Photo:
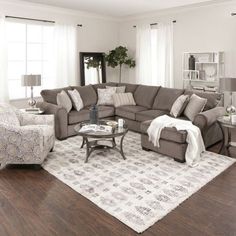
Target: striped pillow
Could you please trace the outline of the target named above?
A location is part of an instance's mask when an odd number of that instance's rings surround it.
[[[117,107],[128,105],[136,105],[135,101],[134,100],[133,94],[131,93],[117,93],[113,95],[113,98],[114,106]]]

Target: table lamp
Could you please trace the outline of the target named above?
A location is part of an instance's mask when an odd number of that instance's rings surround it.
[[[30,107],[30,108],[26,110],[37,110],[37,108],[36,107],[35,109],[36,101],[33,96],[33,87],[36,86],[41,86],[41,75],[35,75],[32,74],[28,75],[22,75],[21,85],[25,87],[31,87],[31,96],[29,101],[28,102],[28,103]]]
[[[221,92],[230,92],[230,106],[229,104],[226,108],[226,112],[230,115],[231,118],[231,115],[235,113],[236,109],[233,105],[233,98],[232,93],[236,91],[236,78],[221,78],[220,81],[220,88]]]

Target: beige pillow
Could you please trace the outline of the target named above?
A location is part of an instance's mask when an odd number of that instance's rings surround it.
[[[117,93],[113,95],[114,106],[117,107],[128,105],[136,105],[134,98],[132,93]]]
[[[176,118],[180,116],[183,112],[187,105],[189,101],[189,95],[182,95],[178,97],[172,106],[170,113],[170,115]]]
[[[207,99],[203,98],[200,97],[195,94],[191,94],[193,95],[191,96],[188,104],[185,109],[184,114],[189,120],[193,121],[196,115],[203,111],[204,108],[207,102]]]
[[[66,109],[67,113],[69,113],[71,111],[72,107],[72,103],[70,98],[67,93],[63,90],[61,92],[57,94],[57,105],[62,107]]]
[[[98,100],[97,105],[113,105],[113,100],[112,96],[116,93],[116,87],[110,87],[112,88],[103,89],[99,89],[98,87],[97,91],[98,95]]]
[[[116,89],[116,93],[125,93],[126,86],[117,86],[119,87],[106,86],[106,88],[115,88]]]
[[[82,98],[81,97],[79,92],[75,89],[73,90],[68,90],[68,92],[71,98],[73,105],[73,107],[76,109],[74,110],[80,111],[84,107]]]

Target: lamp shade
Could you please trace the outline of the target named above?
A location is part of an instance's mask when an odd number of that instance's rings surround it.
[[[220,89],[223,93],[224,91],[228,92],[232,92],[236,91],[236,78],[220,78]]]
[[[25,86],[32,87],[37,86],[41,86],[41,75],[37,74],[39,75],[35,75],[31,74],[32,75],[22,75],[21,84],[21,85],[27,87]]]

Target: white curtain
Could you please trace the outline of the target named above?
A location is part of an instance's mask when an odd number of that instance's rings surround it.
[[[160,23],[158,24],[157,33],[157,66],[156,71],[157,69],[157,78],[158,82],[161,86],[170,87],[172,88],[174,86],[173,75],[173,24],[172,22],[170,23]]]
[[[62,87],[72,85],[76,85],[78,84],[77,77],[78,79],[77,72],[78,63],[77,57],[78,59],[77,44],[77,27],[73,25],[63,24],[57,23],[55,24],[54,35],[54,42],[55,70],[56,70],[55,77],[55,85],[58,87]]]
[[[151,28],[150,24],[145,24],[141,25],[138,25],[136,29],[137,30],[136,35],[136,78],[138,83],[147,84],[147,85],[152,84],[152,75],[151,56],[152,49],[151,44]]]
[[[9,100],[8,86],[7,73],[7,46],[6,33],[5,16],[0,16],[0,102],[8,102]]]
[[[158,23],[158,26],[155,28],[151,28],[150,23],[145,25],[137,26],[136,39],[136,64],[137,62],[136,72],[137,82],[139,83],[151,85],[160,85],[166,87],[173,87],[174,83],[173,82],[173,22],[169,23]]]

